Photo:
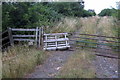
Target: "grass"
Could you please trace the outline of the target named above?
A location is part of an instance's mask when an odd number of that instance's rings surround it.
[[[116,19],[112,17],[104,16],[106,17],[92,16],[94,17],[80,18],[76,18],[70,17],[62,18],[64,19],[60,22],[59,22],[53,27],[52,28],[50,27],[51,28],[46,30],[49,30],[50,33],[54,33],[69,32],[78,32],[84,34],[94,34],[108,36],[118,37],[119,32],[120,30],[118,29],[119,27],[120,26],[116,24]],[[79,35],[79,37],[95,38],[96,38],[95,36],[91,36]],[[118,41],[117,39],[109,38],[103,38],[107,40]],[[95,43],[99,41],[97,40],[91,40],[90,41],[89,39],[84,41],[93,42]],[[94,44],[85,44],[91,46],[97,46]],[[75,39],[78,40],[83,40],[79,38],[80,39]],[[109,44],[109,42],[106,43]],[[113,45],[115,45],[114,42]]]
[[[45,58],[45,53],[44,55],[43,51],[38,50],[34,48],[30,48],[27,46],[16,46],[10,49],[9,50],[8,52],[4,52],[2,56],[3,56],[2,59],[2,64],[3,62],[2,69],[2,77],[5,78],[20,78],[24,77],[27,73],[31,72],[37,65],[42,64]]]
[[[75,52],[76,53],[72,55],[74,56],[72,56],[68,59],[66,63],[62,68],[60,72],[56,77],[59,78],[95,78],[96,77],[95,70],[94,66],[92,64],[92,60],[96,58],[94,57],[96,56],[89,54],[91,52],[83,50],[79,50]]]
[[[66,17],[67,18],[63,18],[63,20],[55,25],[52,29],[51,28],[46,30],[51,30],[49,32],[52,33],[58,33],[62,32],[60,33],[65,32],[74,32],[79,28],[81,27],[80,18],[78,18]]]
[[[80,21],[82,26],[79,30],[80,33],[87,34],[94,34],[107,36],[118,37],[119,32],[117,31],[119,31],[118,26],[120,25],[116,24],[115,20],[116,22],[116,19],[112,17],[104,16],[106,17],[102,17],[94,16],[96,17],[81,18]],[[79,37],[80,37],[95,38],[97,38],[92,36],[79,35]],[[118,41],[117,39],[109,38],[104,38],[105,40]],[[98,40],[94,41],[96,40],[88,40],[90,39],[86,40],[89,42],[93,42],[96,43],[97,41]],[[117,44],[113,43],[106,42],[106,44],[111,44],[115,45]],[[87,44],[85,45],[93,46],[93,44]],[[81,40],[83,39],[78,39]]]

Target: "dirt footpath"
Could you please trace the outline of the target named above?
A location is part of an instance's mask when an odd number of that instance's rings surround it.
[[[107,58],[99,56],[96,56],[96,58],[94,62],[93,62],[96,68],[96,77],[99,78],[118,78],[118,60],[116,59],[111,58]]]
[[[25,77],[27,78],[54,78],[56,74],[57,75],[58,74],[61,68],[67,60],[69,56],[70,56],[75,52],[73,51],[67,50],[65,51],[51,51],[49,52],[53,55],[50,55],[48,59],[45,61],[43,65],[37,66],[33,73],[30,74]]]

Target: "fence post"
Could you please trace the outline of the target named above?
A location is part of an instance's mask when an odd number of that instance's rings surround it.
[[[41,28],[40,26],[38,34],[39,36],[39,41],[38,46],[40,49],[41,41]]]
[[[55,40],[56,50],[58,45],[57,42],[57,35],[55,35],[55,38],[56,42]]]
[[[36,29],[36,37],[35,41],[36,47],[38,47],[38,43],[37,45],[38,41],[38,26]]]
[[[14,46],[14,42],[12,34],[12,29],[10,28],[8,28],[8,34],[10,42],[10,45],[13,46]]]
[[[43,47],[43,42],[44,38],[43,40],[44,36],[44,33],[43,26],[41,26],[41,44]]]

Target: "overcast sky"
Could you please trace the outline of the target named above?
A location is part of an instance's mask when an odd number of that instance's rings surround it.
[[[106,8],[111,8],[112,7],[116,8],[116,2],[120,1],[120,0],[84,0],[85,2],[85,8],[86,10],[90,9],[94,9],[97,14],[102,10]]]

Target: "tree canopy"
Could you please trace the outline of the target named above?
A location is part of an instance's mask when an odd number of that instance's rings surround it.
[[[19,27],[25,28],[25,27],[29,28],[39,26],[45,25],[49,25],[51,26],[55,23],[61,20],[61,17],[69,16],[70,17],[84,17],[93,16],[94,14],[86,10],[84,10],[84,3],[81,4],[80,2],[36,2],[38,3],[34,2],[3,2],[2,5],[2,29],[4,30],[8,28],[6,27],[14,27],[21,28]]]

